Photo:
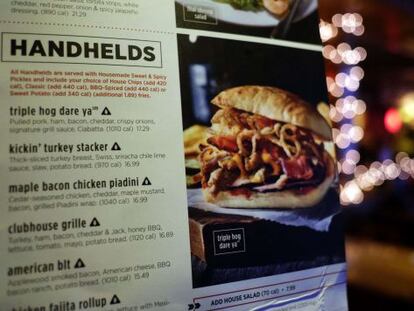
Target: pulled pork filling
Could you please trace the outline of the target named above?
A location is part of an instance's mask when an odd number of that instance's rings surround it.
[[[203,188],[209,188],[212,194],[216,194],[220,191],[246,189],[259,192],[279,191],[287,188],[312,186],[321,183],[326,173],[323,144],[316,141],[310,131],[297,126],[276,121],[257,115],[232,108],[226,108],[218,111],[212,120],[212,128],[213,136],[207,140],[208,144],[200,146],[201,150],[200,156],[202,183]]]

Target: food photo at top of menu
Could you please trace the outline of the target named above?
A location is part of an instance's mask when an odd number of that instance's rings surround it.
[[[326,90],[322,55],[317,52],[229,40],[179,35],[180,67],[184,139],[192,262],[193,286],[198,287],[266,276],[343,262],[343,242],[341,236],[341,218],[336,183],[336,163],[329,122],[324,117],[326,110]]]
[[[315,44],[321,44],[318,29],[319,20],[318,13],[318,4],[317,0],[175,0],[177,27],[245,35],[279,39]]]

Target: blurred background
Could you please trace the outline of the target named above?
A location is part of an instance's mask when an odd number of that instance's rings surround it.
[[[346,221],[346,246],[349,274],[349,296],[350,310],[414,310],[414,24],[414,0],[345,0],[341,1],[319,0],[320,31],[324,47],[323,52],[326,65],[327,84],[330,95],[330,118],[335,126],[334,135],[340,158],[339,169],[341,173],[341,199]]]

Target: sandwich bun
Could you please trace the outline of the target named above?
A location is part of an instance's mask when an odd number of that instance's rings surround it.
[[[330,126],[319,112],[309,104],[297,96],[291,93],[281,89],[273,87],[261,86],[255,86],[251,85],[232,88],[224,91],[217,95],[212,101],[213,104],[221,108],[234,108],[263,116],[273,120],[292,124],[310,130],[320,138],[324,140],[332,140],[332,132]]]

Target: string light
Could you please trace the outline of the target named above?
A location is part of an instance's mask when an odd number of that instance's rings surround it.
[[[360,198],[360,194],[354,187],[358,187],[361,192],[367,192],[371,191],[376,187],[380,186],[387,180],[394,180],[396,179],[407,180],[410,176],[414,178],[414,159],[409,157],[407,153],[403,152],[399,152],[395,157],[395,161],[388,159],[382,162],[383,163],[376,161],[371,164],[369,168],[363,165],[359,165],[354,169],[354,173],[355,178],[349,182],[345,184],[341,193],[341,203],[345,205],[354,204],[360,204],[356,203]],[[344,164],[342,164],[342,171],[344,171]],[[348,155],[351,151],[346,154]]]
[[[332,18],[332,25],[337,28],[342,28],[343,31],[347,33],[352,33],[353,35],[360,36],[364,34],[365,30],[365,28],[363,24],[363,18],[360,14],[356,13],[348,13],[344,14],[335,14]]]
[[[340,199],[342,204],[347,205],[351,203],[354,204],[361,204],[364,199],[364,194],[361,189],[355,181],[356,180],[352,180],[352,181],[347,182],[344,186],[340,194]]]
[[[353,120],[356,116],[363,115],[366,111],[366,103],[354,96],[350,95],[343,97],[346,92],[356,92],[360,86],[360,81],[364,78],[365,72],[358,64],[367,58],[366,50],[361,47],[352,48],[348,43],[342,42],[335,46],[329,44],[324,47],[322,53],[325,58],[336,64],[344,64],[352,67],[346,71],[340,72],[333,77],[327,77],[327,82],[328,92],[334,97],[338,98],[334,105],[330,105],[329,116],[334,123],[347,122],[338,128],[333,128],[333,140],[337,147],[344,150],[351,149],[346,152],[344,158],[338,161],[338,171],[349,176],[362,175],[369,171],[364,166],[358,165],[361,157],[359,152],[355,149],[351,148],[352,144],[357,143],[363,139],[364,135],[364,130],[359,126],[353,124]],[[346,14],[337,14],[332,17],[332,24],[325,21],[321,21],[320,26],[320,30],[322,41],[326,42],[337,36],[339,28],[347,33],[351,33],[358,36],[363,34],[364,29],[362,16],[356,13],[348,13]],[[358,204],[362,202],[364,198],[363,190],[356,180],[352,180],[340,186],[340,199],[343,204]],[[368,189],[370,185],[368,182],[364,189]]]
[[[358,204],[362,203],[364,199],[364,192],[372,191],[376,187],[381,186],[385,181],[398,179],[405,180],[411,177],[414,178],[414,159],[410,158],[406,152],[399,152],[396,156],[395,161],[389,159],[382,162],[376,161],[367,166],[360,164],[361,156],[359,152],[354,146],[364,138],[364,130],[361,126],[355,125],[355,118],[366,114],[367,106],[364,101],[348,94],[358,90],[366,72],[358,65],[367,58],[367,51],[362,47],[352,47],[348,42],[341,42],[336,47],[332,44],[326,44],[322,51],[323,57],[335,64],[343,64],[349,67],[333,76],[328,76],[326,80],[329,94],[337,98],[334,104],[330,105],[329,116],[332,121],[337,124],[344,123],[338,128],[333,128],[333,140],[337,147],[345,152],[343,158],[338,161],[338,172],[347,175],[348,181],[340,186],[340,200],[343,205]],[[340,30],[348,34],[359,36],[363,35],[365,31],[363,23],[363,17],[357,13],[348,13],[344,14],[335,14],[329,22],[321,20],[320,29],[322,41],[327,42],[337,36]],[[394,133],[400,129],[403,122],[414,127],[414,93],[409,93],[402,97],[400,101],[399,110],[390,109],[384,119],[387,129]]]
[[[338,28],[334,25],[327,22],[321,21],[320,26],[320,33],[322,41],[325,42],[335,37],[338,33]]]
[[[398,133],[401,129],[403,125],[400,113],[397,109],[393,108],[389,108],[385,114],[384,119],[384,124],[387,131],[392,134]]]
[[[347,43],[344,42],[340,44],[335,48],[334,46],[330,45],[325,46],[322,51],[325,58],[331,61],[336,64],[344,63],[348,65],[356,65],[361,62],[365,60],[367,56],[367,51],[362,47],[357,47],[354,49]]]
[[[405,94],[400,98],[399,107],[399,111],[403,122],[412,127],[413,127],[414,123],[414,92],[410,92]]]

